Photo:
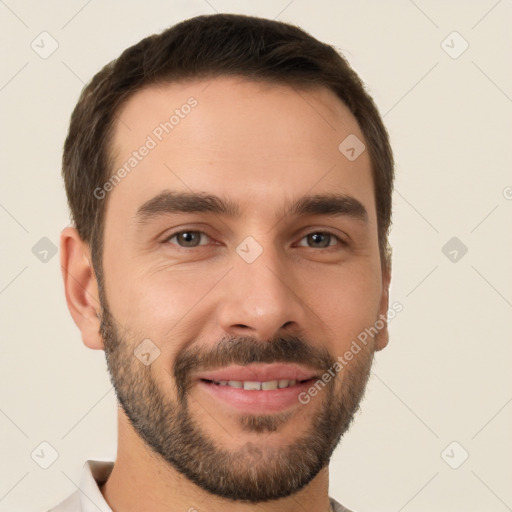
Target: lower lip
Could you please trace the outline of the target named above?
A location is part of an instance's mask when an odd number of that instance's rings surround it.
[[[216,399],[219,400],[241,412],[256,414],[262,414],[278,412],[299,404],[298,395],[310,387],[314,379],[311,379],[302,383],[299,382],[292,386],[274,390],[246,390],[242,388],[236,388],[225,385],[218,385],[211,382],[200,380],[198,382],[199,387],[204,390]]]

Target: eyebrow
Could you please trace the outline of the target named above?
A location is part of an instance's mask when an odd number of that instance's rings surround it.
[[[140,224],[145,224],[162,215],[190,213],[208,213],[233,218],[240,216],[240,209],[237,203],[214,195],[203,193],[175,192],[166,190],[142,204],[138,209],[134,219]],[[336,217],[346,216],[364,222],[368,222],[368,213],[362,203],[353,197],[342,194],[319,194],[300,197],[298,200],[288,201],[284,206],[281,213],[282,217],[292,216],[321,215]]]

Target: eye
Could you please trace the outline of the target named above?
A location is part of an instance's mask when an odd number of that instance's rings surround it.
[[[200,243],[202,238],[210,239],[205,233],[200,231],[187,230],[179,232],[173,234],[164,241],[169,242],[182,247],[187,247],[191,248],[206,244]],[[174,238],[177,241],[173,242]]]
[[[339,237],[329,232],[318,231],[310,233],[300,240],[306,240],[306,245],[313,248],[326,248],[335,245],[346,245],[346,243]],[[305,244],[299,243],[300,246],[304,246]]]

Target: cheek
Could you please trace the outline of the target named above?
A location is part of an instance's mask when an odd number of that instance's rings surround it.
[[[374,324],[378,316],[381,292],[381,282],[375,271],[369,265],[362,268],[350,268],[342,269],[334,275],[332,273],[324,279],[323,293],[316,294],[314,310],[329,329],[329,334],[334,337],[334,343],[338,352],[348,345],[363,331],[368,327]]]
[[[124,282],[119,291],[115,294],[117,298],[117,310],[126,320],[127,324],[136,329],[139,334],[156,341],[161,347],[175,344],[166,342],[184,342],[195,337],[202,324],[198,319],[205,314],[204,309],[207,304],[205,297],[219,279],[216,273],[207,273],[190,270],[151,269],[137,272],[135,261],[133,274],[128,283]]]

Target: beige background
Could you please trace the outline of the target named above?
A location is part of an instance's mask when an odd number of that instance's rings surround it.
[[[85,349],[65,306],[58,259],[50,253],[40,262],[50,241],[57,246],[60,230],[69,222],[60,172],[61,151],[69,118],[83,84],[124,48],[187,17],[216,11],[246,13],[292,22],[341,50],[366,82],[389,127],[398,167],[394,204],[394,272],[391,301],[400,301],[404,310],[390,323],[392,342],[378,357],[361,412],[332,459],[330,495],[357,512],[470,511],[500,512],[512,509],[512,391],[511,380],[512,346],[510,336],[512,305],[512,185],[510,140],[512,125],[512,41],[510,0],[453,1],[330,1],[282,0],[253,2],[220,0],[170,1],[4,1],[0,2],[2,65],[0,81],[0,103],[2,109],[0,215],[2,234],[0,309],[2,332],[0,367],[0,511],[43,511],[75,490],[84,460],[115,458],[116,402],[106,371],[103,353]],[[45,471],[30,456],[45,440],[60,454],[56,461]],[[46,30],[60,46],[44,60],[30,46]],[[441,250],[453,236],[469,249],[465,255],[453,245]],[[449,467],[461,461],[466,450],[470,456],[457,470]]]

